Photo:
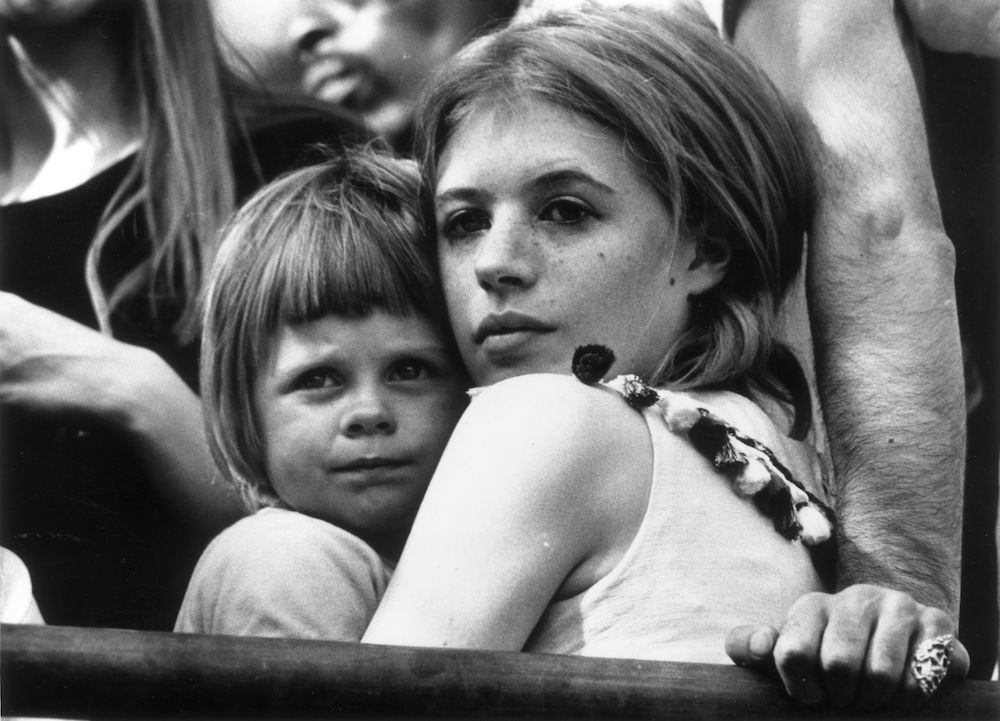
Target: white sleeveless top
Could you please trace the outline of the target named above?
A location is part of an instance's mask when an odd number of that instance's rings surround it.
[[[578,655],[731,664],[724,650],[725,637],[737,625],[766,622],[779,628],[790,605],[806,592],[825,590],[804,544],[784,538],[750,500],[735,495],[729,480],[692,448],[690,453],[664,453],[670,432],[655,407],[644,411],[654,450],[652,481],[647,511],[632,544],[613,570],[585,592],[550,605],[528,640],[525,651]],[[783,437],[761,410],[748,400],[730,393],[698,394],[704,405],[744,433],[768,445],[782,463],[813,493],[825,500],[818,458],[809,446]]]

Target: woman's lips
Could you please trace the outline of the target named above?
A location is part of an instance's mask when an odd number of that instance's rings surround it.
[[[337,58],[317,60],[306,72],[303,85],[307,94],[324,102],[344,107],[355,112],[363,112],[376,102],[376,85],[371,75],[362,64]]]
[[[474,334],[474,342],[478,345],[487,345],[508,344],[522,342],[535,335],[553,332],[554,327],[530,315],[514,311],[506,311],[502,313],[489,315],[479,324]]]

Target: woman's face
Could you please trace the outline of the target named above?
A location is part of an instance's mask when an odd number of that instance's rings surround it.
[[[235,71],[251,81],[259,81],[273,90],[307,95],[358,113],[373,130],[390,138],[409,126],[413,105],[425,79],[470,38],[474,31],[492,13],[487,0],[212,0],[212,11],[225,48],[237,51],[229,60]]]
[[[722,278],[719,266],[697,260],[693,240],[674,236],[671,217],[656,191],[638,170],[619,136],[592,122],[549,103],[538,100],[477,105],[454,133],[440,157],[436,191],[437,246],[449,314],[463,358],[477,384],[486,384],[529,372],[568,373],[575,347],[596,342],[611,347],[619,359],[612,373],[646,373],[655,369],[689,320],[689,296],[708,289]]]

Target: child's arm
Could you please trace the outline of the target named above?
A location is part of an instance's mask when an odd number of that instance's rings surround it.
[[[363,640],[376,643],[520,650],[551,600],[581,592],[612,568],[633,538],[646,507],[653,456],[642,416],[628,408],[617,394],[587,387],[570,377],[549,375],[519,377],[485,390],[474,400],[456,428],[427,493],[392,582]]]

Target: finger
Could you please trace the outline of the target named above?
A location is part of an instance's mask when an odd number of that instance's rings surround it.
[[[951,662],[945,683],[949,685],[963,681],[967,678],[970,667],[970,657],[968,651],[962,642],[956,638],[952,645],[952,651]]]
[[[736,665],[763,672],[773,673],[775,669],[773,657],[773,649],[778,636],[778,631],[773,627],[764,624],[739,626],[735,628],[728,634],[725,647],[727,654]]]
[[[806,704],[818,703],[823,697],[819,663],[819,650],[827,619],[826,601],[829,597],[825,594],[814,593],[801,597],[789,611],[784,625],[775,644],[773,654],[776,668],[789,695]]]
[[[839,709],[854,703],[857,697],[860,679],[865,666],[869,643],[878,615],[878,598],[846,590],[841,593],[840,601],[831,613],[822,640],[820,655],[823,687],[831,703]]]
[[[862,678],[859,685],[858,695],[859,705],[872,710],[885,705],[899,692],[906,680],[911,649],[915,636],[919,631],[918,615],[920,607],[908,596],[901,594],[886,599],[881,613],[872,633]]]
[[[949,678],[959,680],[965,677],[968,671],[968,654],[964,646],[954,639],[955,625],[947,614],[937,608],[925,607],[921,616],[921,624],[914,636],[900,693],[907,700],[921,699],[933,693],[944,679],[938,677],[939,670],[946,670]],[[921,687],[920,679],[925,680],[925,687]]]

